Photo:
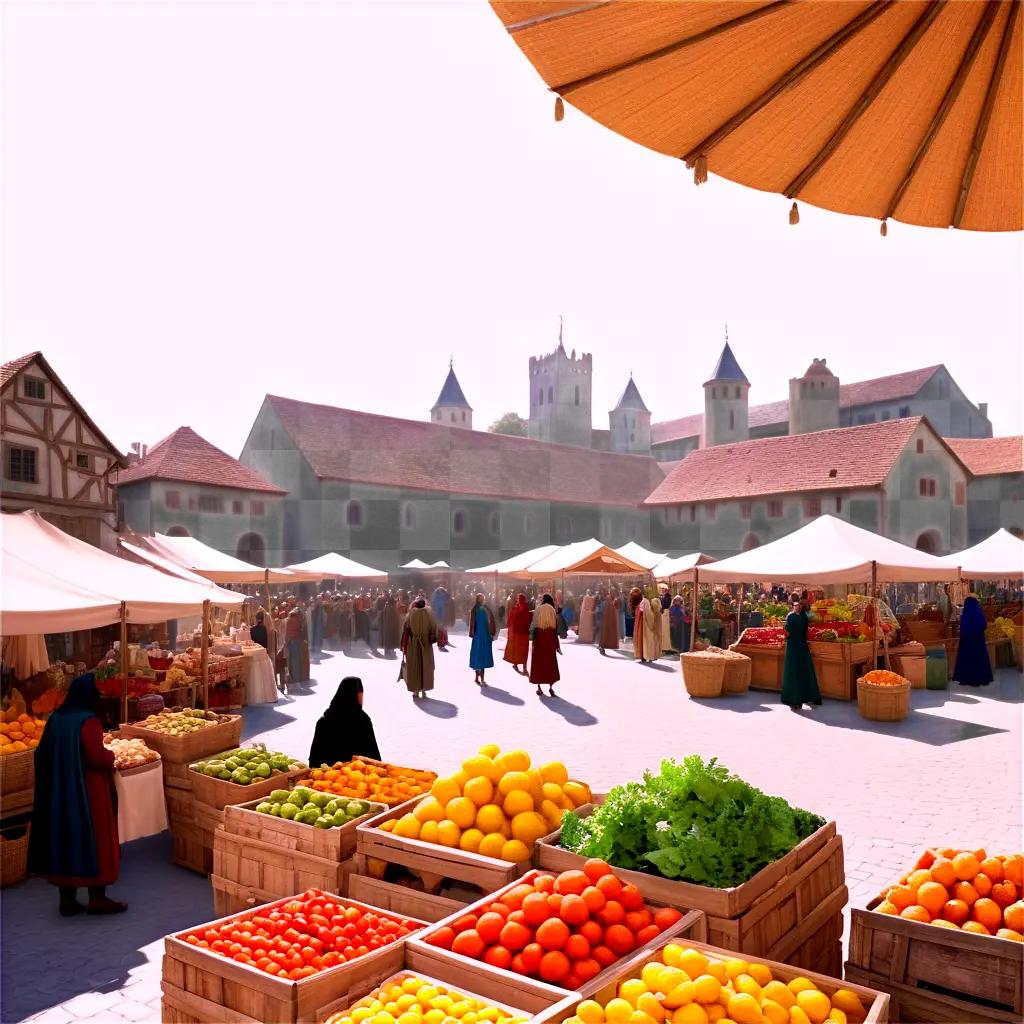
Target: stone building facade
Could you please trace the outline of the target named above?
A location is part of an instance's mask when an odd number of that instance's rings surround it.
[[[1024,537],[1024,436],[984,439],[952,439],[950,445],[973,475],[968,487],[968,544],[973,545],[989,537],[999,528],[1005,528],[1019,537]]]

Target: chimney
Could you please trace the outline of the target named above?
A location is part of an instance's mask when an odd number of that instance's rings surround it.
[[[144,460],[146,458],[148,451],[148,445],[141,445],[140,460]]]
[[[981,416],[986,419],[988,418],[988,405],[987,401],[982,403],[978,403],[978,409]]]

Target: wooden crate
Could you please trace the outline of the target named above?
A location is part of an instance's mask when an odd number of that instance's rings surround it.
[[[164,790],[176,789],[190,793],[192,788],[191,775],[188,762],[175,762],[164,760]]]
[[[944,929],[873,911],[880,901],[877,897],[866,909],[852,909],[847,978],[891,994],[894,1018],[904,1022],[1019,1022],[1024,1014],[1021,989],[1024,982],[1024,944],[952,929]]]
[[[221,716],[220,723],[180,736],[173,736],[147,728],[139,724],[121,724],[119,734],[125,738],[142,738],[150,748],[158,752],[164,761],[187,765],[210,755],[237,747],[240,742],[242,719],[239,715]]]
[[[31,811],[34,803],[34,788],[28,788],[6,793],[0,796],[0,818],[5,818]]]
[[[751,676],[750,687],[754,689],[781,692],[784,648],[775,648],[738,643],[731,645],[730,649],[745,655],[751,659]]]
[[[385,768],[392,772],[418,772],[425,776],[423,783],[432,783],[437,777],[437,773],[429,770],[399,766],[363,755],[355,755],[349,763],[358,762]],[[309,772],[314,768],[323,767],[311,765],[309,771],[296,781],[296,785],[300,785],[309,788],[315,788],[315,784]],[[382,797],[364,797],[374,802],[389,803]],[[429,791],[429,784],[426,791],[412,800],[420,800],[426,797]],[[397,806],[408,801],[399,799],[390,805]],[[349,797],[353,799],[365,799],[362,797]]]
[[[709,941],[721,947],[802,967],[829,976],[838,976],[842,968],[842,911],[849,899],[845,882],[843,844],[834,822],[829,822],[784,856],[738,887],[720,889],[667,879],[650,874],[615,867],[617,876],[636,885],[649,900],[678,908],[703,910],[707,916]],[[580,867],[586,859],[559,846],[560,830],[540,840],[534,850],[537,866],[558,872]],[[593,811],[593,804],[576,810],[583,817]]]
[[[376,878],[366,873],[365,858],[358,855],[352,860],[352,872],[348,878],[347,894],[351,897],[394,912],[412,916],[432,923],[440,921],[465,908],[469,903],[441,895],[423,892],[410,887]]]
[[[188,809],[184,814],[176,808],[172,811],[170,801],[168,819],[172,838],[174,863],[201,874],[209,875],[213,868],[214,835],[223,822],[223,811],[215,810],[191,800],[188,796],[180,798]]]
[[[620,968],[613,978],[598,983],[600,976],[582,987],[571,999],[552,1007],[549,1011],[536,1015],[532,1024],[561,1024],[574,1015],[576,1007],[582,999],[594,999],[603,1006],[617,996],[620,982],[640,977],[644,966],[653,961],[661,961],[662,941],[655,946],[636,955]],[[761,958],[755,958],[757,962],[765,964],[772,972],[774,978],[787,983],[798,977],[804,977],[815,983],[820,990],[830,995],[840,988],[846,988],[856,993],[868,1012],[863,1024],[886,1024],[889,1020],[889,995],[871,988],[847,983],[837,978]],[[737,953],[697,941],[688,941],[684,944],[709,956],[724,959],[736,957]]]
[[[295,780],[301,775],[305,773],[306,769],[296,769],[279,773],[244,786],[218,778],[213,778],[187,768],[190,785],[196,800],[220,811],[230,805],[260,801],[272,792],[279,789],[291,789]]]
[[[856,698],[856,678],[861,673],[857,670],[859,666],[870,662],[874,648],[871,642],[846,643],[821,641],[813,641],[808,643],[814,664],[819,689],[823,697],[849,701]]]
[[[450,924],[466,913],[482,912],[514,885],[530,882],[544,871],[532,870],[472,905],[460,909],[449,918],[407,940],[406,964],[410,969],[423,970],[449,983],[464,984],[487,997],[518,1004],[533,1014],[573,996],[570,991],[537,979],[516,974],[435,946],[425,941],[425,937],[441,926]],[[677,938],[691,938],[702,940],[706,938],[706,918],[701,911],[685,912],[676,924],[659,935],[643,949]],[[613,978],[629,960],[631,954],[599,973],[592,982],[603,983]],[[655,900],[650,905],[659,905]]]
[[[378,826],[385,821],[399,818],[412,810],[424,797],[417,797],[362,822],[357,828],[357,852],[365,857],[400,865],[418,874],[424,883],[425,890],[437,893],[446,877],[477,887],[482,894],[502,888],[530,869],[531,861],[516,864],[457,849],[401,837],[381,830]]]
[[[299,981],[284,980],[184,942],[183,937],[188,931],[166,937],[163,964],[163,1021],[172,1023],[223,1024],[227,1022],[264,1022],[268,1024],[314,1024],[324,1007],[358,992],[364,994],[377,984],[401,970],[405,953],[403,940]],[[238,915],[231,915],[200,927],[220,926],[228,921],[252,917],[254,910]],[[376,912],[376,908],[328,895],[337,904]],[[280,900],[263,908],[268,910],[283,904],[288,900]]]

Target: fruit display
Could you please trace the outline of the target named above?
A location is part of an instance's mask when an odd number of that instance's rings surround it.
[[[402,803],[416,796],[426,793],[436,778],[436,773],[388,764],[378,764],[357,758],[349,762],[313,768],[308,776],[299,781],[318,791],[340,796],[382,803],[389,807]]]
[[[459,773],[434,781],[428,796],[406,815],[383,823],[378,827],[400,837],[451,847],[518,864],[530,859],[536,841],[560,827],[563,814],[593,800],[588,785],[570,780],[564,764],[554,761],[533,769],[529,755],[521,749],[502,753],[497,745],[488,745],[464,762]]]
[[[807,641],[828,642],[853,643],[871,640],[871,628],[862,622],[833,621],[825,625],[812,624],[808,626]]]
[[[570,811],[562,821],[561,846],[585,857],[601,857],[616,867],[657,873],[666,878],[723,888],[738,886],[787,853],[825,824],[824,819],[804,810],[791,807],[784,799],[765,795],[712,759],[705,763],[699,755],[689,755],[681,763],[664,760],[658,773],[646,772],[642,781],[614,787],[600,806],[584,819]]]
[[[808,978],[799,976],[787,982],[774,977],[772,969],[766,964],[737,957],[722,959],[682,943],[669,943],[658,956],[642,967],[639,977],[626,979],[618,984],[616,996],[604,1004],[591,998],[581,1001],[567,1024],[702,1024],[713,1020],[738,1024],[858,1024],[866,1019],[868,1011],[857,992],[841,987],[825,992]]]
[[[418,923],[382,912],[375,912],[341,902],[317,889],[311,889],[291,900],[230,919],[216,927],[199,927],[180,936],[184,942],[284,979],[296,981],[353,960],[405,938],[421,927]]]
[[[114,767],[118,770],[126,770],[159,760],[159,754],[148,747],[142,739],[136,738],[125,739],[104,735],[104,745],[113,752],[115,759]]]
[[[303,787],[298,787],[292,790],[275,790],[254,809],[259,813],[296,821],[323,829],[339,827],[382,808],[364,800],[336,797]]]
[[[398,1020],[403,1024],[455,1024],[460,1020],[470,1024],[485,1022],[492,1024],[519,1024],[528,1020],[528,1016],[510,1014],[507,1010],[439,984],[411,975],[388,982],[344,1011],[332,1014],[324,1024],[395,1024]]]
[[[650,942],[681,919],[681,912],[673,908],[648,908],[638,887],[622,883],[605,861],[591,859],[579,870],[529,875],[483,909],[466,914],[424,936],[427,943],[505,970],[574,991],[622,957]]]
[[[786,639],[785,628],[774,627],[751,627],[744,629],[738,640],[738,644],[772,648],[779,648],[784,647]]]
[[[159,692],[159,688],[154,678],[134,676],[129,676],[127,682],[127,695],[131,698],[137,698]],[[123,677],[117,675],[95,680],[97,687],[104,697],[120,698],[125,688]]]
[[[25,713],[11,715],[11,709],[3,715],[4,721],[0,722],[0,756],[17,753],[36,748],[39,743],[45,724],[43,720],[37,719]]]
[[[165,672],[164,685],[167,689],[187,684],[190,678],[182,667],[173,666]]]
[[[185,709],[178,711],[166,710],[148,717],[136,724],[140,727],[169,735],[183,735],[219,724],[227,719],[223,716],[219,716],[213,712],[205,712],[199,709]]]
[[[244,786],[283,774],[308,768],[304,762],[294,761],[285,754],[267,751],[265,745],[257,744],[252,747],[231,750],[189,765],[190,770],[214,778]]]
[[[811,605],[811,611],[820,622],[851,622],[855,617],[854,612],[846,602],[829,598],[824,598],[816,601]]]
[[[926,852],[916,869],[903,876],[898,883],[883,892],[881,902],[873,908],[878,913],[892,915],[938,927],[955,929],[1017,942],[1024,940],[1024,854],[988,855],[984,849],[967,851],[945,848]]]
[[[862,681],[871,685],[888,686],[898,686],[908,683],[907,679],[897,673],[886,670],[873,670],[868,672],[862,677]]]
[[[32,701],[32,711],[37,715],[49,715],[63,704],[67,693],[66,689],[56,686],[52,686],[46,690],[38,697]]]

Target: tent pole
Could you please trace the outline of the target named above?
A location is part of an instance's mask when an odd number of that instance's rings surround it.
[[[739,585],[739,597],[737,607],[737,642],[742,631],[741,621],[742,611],[742,607],[744,599],[745,589],[745,583],[742,581]]]
[[[699,572],[695,567],[693,580],[692,607],[691,635],[690,642],[690,652],[695,649],[697,629],[698,607]]]
[[[201,655],[201,678],[204,696],[204,711],[210,712],[209,696],[208,666],[209,638],[208,634],[210,615],[210,599],[203,601],[202,618]]]
[[[121,714],[120,722],[128,723],[128,713],[127,709],[128,697],[128,666],[127,617],[126,603],[121,601],[120,610],[120,654],[122,683],[121,706],[120,710]]]
[[[879,620],[879,614],[876,596],[877,582],[877,562],[873,560],[871,564],[871,589],[870,598],[871,604],[874,610],[873,635],[873,651],[872,656],[871,671],[875,670],[877,666],[878,632],[880,627]]]
[[[269,568],[266,568],[264,576],[264,600],[266,608],[265,623],[268,630],[268,651],[275,674],[276,679],[276,656],[277,652],[276,637],[276,630],[275,621],[272,613],[269,586]]]

